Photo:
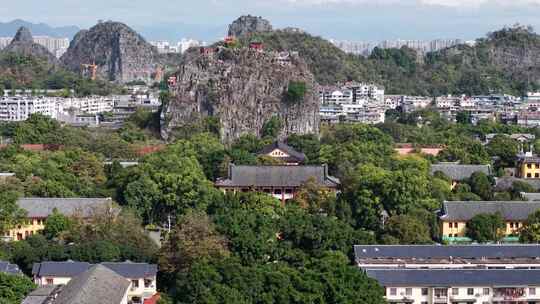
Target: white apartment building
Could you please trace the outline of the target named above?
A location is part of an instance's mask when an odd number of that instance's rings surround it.
[[[113,271],[127,280],[130,284],[127,294],[128,302],[134,304],[142,304],[144,300],[150,298],[157,293],[157,266],[153,264],[126,262],[121,263],[103,263],[99,264]],[[34,282],[40,287],[51,285],[67,285],[71,280],[95,265],[84,262],[78,262],[68,261],[66,262],[50,262],[34,263],[32,271]]]
[[[30,115],[35,114],[40,114],[54,118],[56,118],[60,109],[56,98],[44,97],[2,97],[0,100],[0,121],[23,121],[29,118]]]
[[[58,58],[66,52],[70,42],[68,38],[58,38],[46,36],[34,36],[33,38],[34,42],[39,44],[43,46],[48,49],[51,53],[56,55],[57,59]]]
[[[437,245],[360,245],[354,246],[356,264],[370,277],[378,281],[385,289],[385,298],[390,303],[425,304],[467,304],[471,303],[486,304],[503,304],[540,303],[540,245],[453,245],[449,246]]]
[[[322,91],[320,92],[320,96],[321,104],[333,105],[348,104],[352,104],[353,102],[353,98],[352,91],[350,90],[337,90],[333,91]]]
[[[489,270],[481,269],[466,270],[462,269],[370,269],[365,271],[368,276],[378,281],[385,289],[385,298],[389,303],[426,304],[460,304],[479,303],[483,304],[540,303],[540,270],[502,269]]]
[[[8,46],[11,42],[13,38],[11,37],[0,37],[0,49],[2,49]]]
[[[540,102],[540,92],[528,92],[526,98],[527,102]]]
[[[96,114],[108,112],[112,111],[116,102],[120,100],[120,96],[89,96],[91,97],[75,98],[66,98],[63,102],[63,108],[76,110],[88,114]]]

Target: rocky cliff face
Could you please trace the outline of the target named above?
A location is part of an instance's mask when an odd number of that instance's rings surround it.
[[[204,118],[210,116],[216,117],[221,125],[221,136],[224,143],[229,143],[244,134],[260,135],[263,124],[275,116],[279,117],[283,125],[279,135],[282,138],[294,133],[299,134],[318,133],[319,115],[318,86],[303,60],[295,56],[286,57],[283,53],[281,57],[276,53],[266,53],[248,49],[229,49],[221,48],[212,53],[198,55],[186,60],[177,73],[177,84],[173,91],[173,100],[163,108],[162,136],[166,139],[172,139],[175,129],[185,127],[198,123]],[[286,97],[290,83],[304,83],[307,89],[302,99],[292,101]]]
[[[25,27],[21,27],[17,32],[11,43],[7,47],[3,49],[3,52],[8,53],[13,53],[20,54],[26,56],[34,57],[46,60],[50,65],[56,65],[58,62],[55,56],[52,54],[43,46],[34,42],[32,35],[29,29]]]
[[[97,64],[97,77],[103,79],[119,82],[127,82],[137,80],[151,81],[154,76],[157,69],[164,64],[156,48],[151,45],[140,35],[123,23],[113,22],[103,22],[86,31],[82,31],[77,34],[72,41],[68,50],[61,58],[62,63],[69,69],[80,74],[84,64]]]
[[[242,16],[233,22],[229,27],[228,35],[230,36],[239,37],[248,35],[254,33],[261,32],[270,32],[273,30],[272,26],[269,21],[264,19],[261,17],[256,17],[248,15],[246,16]]]

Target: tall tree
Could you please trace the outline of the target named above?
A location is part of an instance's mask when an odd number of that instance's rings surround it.
[[[4,235],[8,231],[24,221],[27,212],[19,207],[17,202],[18,198],[18,193],[11,191],[2,191],[0,194],[0,234]]]

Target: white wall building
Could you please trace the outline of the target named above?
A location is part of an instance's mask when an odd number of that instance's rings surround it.
[[[58,104],[56,98],[44,97],[2,97],[0,100],[0,121],[23,121],[29,118],[30,115],[35,114],[40,114],[51,117],[56,119],[61,108]]]

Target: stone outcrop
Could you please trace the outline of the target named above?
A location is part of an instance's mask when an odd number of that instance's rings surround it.
[[[246,36],[253,33],[262,32],[270,32],[273,30],[272,26],[269,21],[260,17],[256,17],[248,15],[246,16],[242,16],[233,22],[229,27],[228,34],[229,36],[238,37]]]
[[[194,124],[200,124],[205,117],[212,116],[220,121],[222,141],[227,144],[244,134],[254,134],[260,136],[263,125],[276,115],[283,125],[278,137],[283,138],[291,134],[301,134],[318,133],[319,115],[318,86],[303,60],[296,55],[281,54],[272,52],[267,53],[249,49],[237,49],[217,48],[191,57],[184,62],[177,74],[177,85],[172,90],[173,98],[162,110],[162,136],[166,139],[173,139],[176,128],[188,128]],[[293,101],[286,97],[291,83],[303,83],[307,88],[301,99]]]
[[[78,33],[70,44],[69,48],[66,53],[62,56],[61,60],[65,67],[74,72],[82,73],[85,65],[96,64],[96,77],[102,79],[123,83],[136,80],[153,81],[156,71],[164,65],[167,64],[158,53],[156,48],[148,43],[145,39],[125,24],[111,21],[98,24],[88,30],[84,30]]]
[[[14,53],[38,58],[46,60],[50,65],[56,65],[58,62],[55,56],[51,53],[43,46],[34,42],[32,35],[29,29],[25,27],[20,27],[15,36],[9,45],[2,50],[3,52],[8,53]]]

